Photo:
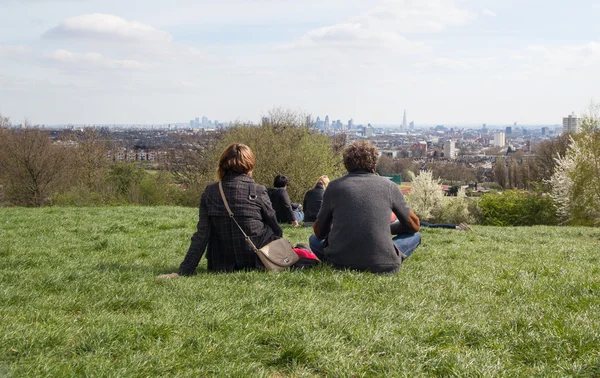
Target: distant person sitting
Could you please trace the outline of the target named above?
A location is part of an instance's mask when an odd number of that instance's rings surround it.
[[[314,188],[306,192],[304,197],[303,206],[305,215],[304,220],[304,226],[312,226],[317,217],[322,205],[324,193],[329,183],[329,178],[325,175],[320,176]]]
[[[469,225],[465,223],[453,224],[436,224],[423,221],[420,221],[420,225],[421,227],[432,228],[436,228],[453,229],[461,231],[472,231],[472,227]],[[393,224],[397,222],[398,222],[397,218],[393,212],[391,215],[391,223]]]
[[[274,210],[275,210],[277,219],[279,223],[291,223],[294,227],[298,227],[300,223],[304,220],[304,214],[302,210],[302,206],[300,204],[292,203],[287,192],[287,187],[290,181],[289,177],[285,175],[277,175],[274,180],[274,188],[268,188],[268,194],[270,199]]]
[[[378,176],[375,171],[379,156],[377,148],[367,141],[356,141],[344,150],[343,159],[348,174],[331,182],[324,194],[322,206],[313,227],[314,232],[309,241],[311,249],[321,260],[336,267],[368,271],[376,273],[393,273],[398,271],[403,260],[412,254],[421,242],[419,218],[413,213],[397,185],[386,178]],[[390,215],[393,211],[400,222],[390,225]],[[397,236],[392,238],[390,233]]]

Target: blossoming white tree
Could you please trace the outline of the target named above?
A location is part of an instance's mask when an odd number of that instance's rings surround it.
[[[591,103],[588,112],[581,119],[581,132],[571,137],[572,141],[565,155],[556,157],[557,166],[555,172],[549,181],[552,187],[552,196],[557,203],[558,215],[563,223],[569,223],[595,225],[600,225],[600,104]]]

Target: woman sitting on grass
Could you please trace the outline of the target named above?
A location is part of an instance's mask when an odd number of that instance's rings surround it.
[[[192,237],[191,244],[178,272],[159,276],[159,278],[176,278],[182,275],[193,275],[206,248],[208,271],[230,271],[259,268],[263,266],[258,257],[228,214],[220,194],[218,183],[214,183],[207,186],[201,198],[197,230]],[[259,248],[282,236],[282,230],[278,223],[265,187],[255,183],[251,176],[255,166],[255,157],[250,148],[243,144],[234,143],[227,147],[220,156],[218,170],[218,178],[222,183],[225,196],[236,219],[255,245]]]
[[[322,175],[318,179],[314,188],[306,192],[303,203],[304,213],[305,214],[304,223],[305,226],[312,226],[320,210],[323,200],[323,196],[326,189],[329,183],[329,179],[327,175]]]

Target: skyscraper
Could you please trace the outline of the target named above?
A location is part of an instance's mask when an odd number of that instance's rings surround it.
[[[411,121],[409,125],[409,129],[412,130],[414,130],[415,124],[414,126],[414,121]]]
[[[405,130],[407,129],[407,123],[406,110],[404,110],[403,120],[402,125],[402,129]]]
[[[494,135],[494,146],[499,147],[504,147],[506,144],[506,136],[504,132],[499,132]]]
[[[579,118],[576,117],[574,111],[572,114],[567,117],[563,118],[563,133],[577,133],[579,128]]]
[[[330,126],[330,120],[328,115],[326,115],[325,118],[325,124],[324,126],[325,128],[329,128]]]
[[[448,140],[444,145],[444,157],[448,159],[453,159],[456,157],[457,153],[455,146],[455,142],[452,140]]]

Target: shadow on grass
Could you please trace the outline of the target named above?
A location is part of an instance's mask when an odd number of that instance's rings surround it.
[[[145,273],[151,275],[156,275],[172,273],[178,271],[179,266],[175,266],[158,268],[150,266],[139,265],[133,264],[125,264],[113,262],[101,262],[97,264],[97,270],[104,272],[117,272],[121,273],[136,272]]]

